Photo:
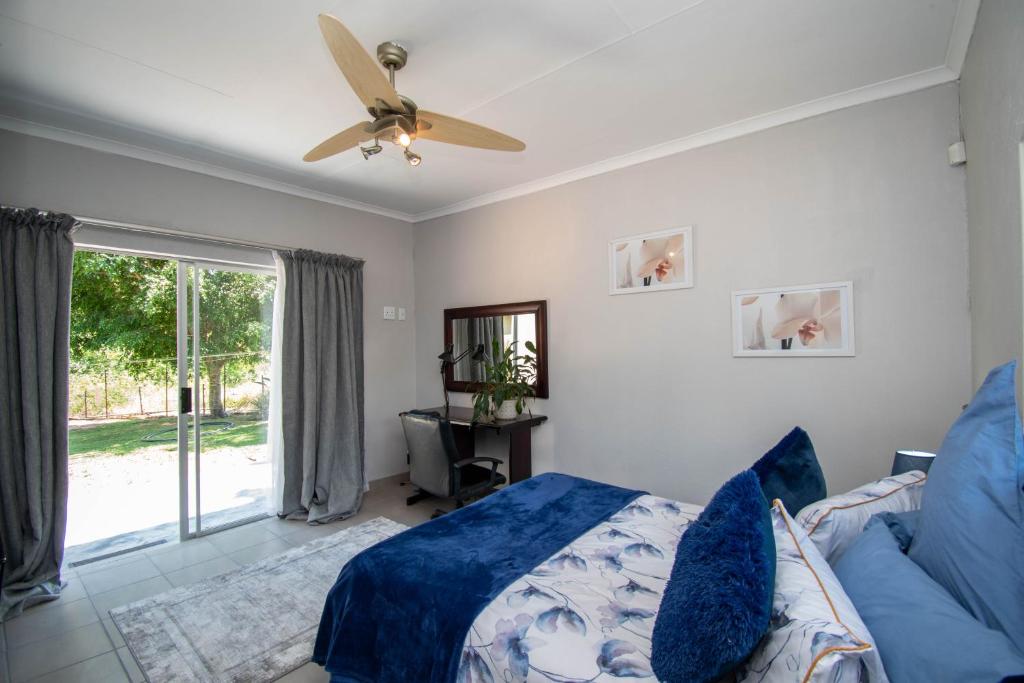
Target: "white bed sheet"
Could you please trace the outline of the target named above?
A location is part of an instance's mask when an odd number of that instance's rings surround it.
[[[674,562],[676,546],[686,526],[696,518],[702,507],[645,494],[559,551],[527,575],[513,583],[480,613],[465,639],[458,677],[459,683],[486,683],[508,681],[605,681],[653,678],[650,661],[652,631],[664,588]]]

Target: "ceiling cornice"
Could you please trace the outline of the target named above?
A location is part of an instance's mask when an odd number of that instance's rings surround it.
[[[946,66],[954,72],[959,79],[965,61],[968,48],[980,6],[981,0],[959,0],[945,59]]]
[[[412,223],[418,223],[556,187],[565,184],[732,139],[845,108],[902,95],[955,81],[959,79],[981,0],[959,0],[943,66],[854,89],[772,112],[752,117],[512,187],[485,194],[428,211],[412,214],[382,207],[245,172],[135,145],[0,114],[0,128],[12,131],[160,164]]]
[[[292,195],[408,222],[414,222],[415,215],[354,200],[337,195],[322,192],[264,177],[139,146],[0,114],[0,129],[71,144],[111,154],[133,158]]]

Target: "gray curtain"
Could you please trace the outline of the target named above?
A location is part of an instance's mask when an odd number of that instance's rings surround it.
[[[19,614],[25,606],[59,597],[67,512],[68,462],[68,400],[70,293],[74,248],[71,235],[77,224],[71,216],[5,208],[0,208],[0,421],[0,540],[7,558],[0,595],[0,621]]]
[[[360,507],[364,485],[363,276],[363,261],[349,257],[302,250],[279,253],[285,272],[282,353],[283,504],[280,515],[316,522],[325,522],[353,515]]]
[[[497,341],[500,348],[504,349],[503,338],[503,318],[499,316],[470,318],[456,320],[455,352],[457,355],[467,348],[472,349],[483,343],[485,356],[483,363],[475,361],[468,356],[459,361],[454,370],[454,376],[456,380],[465,381],[482,381],[486,379],[485,374],[484,363],[489,363],[493,363],[493,342]]]

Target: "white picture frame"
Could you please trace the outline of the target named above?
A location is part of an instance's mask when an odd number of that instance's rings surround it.
[[[617,238],[609,241],[609,294],[614,295],[690,288],[694,287],[693,256],[693,225]],[[673,249],[675,237],[680,239],[681,247]],[[647,270],[652,271],[645,276]]]
[[[805,285],[732,291],[733,357],[849,357],[855,355],[853,294],[853,281],[842,281]]]

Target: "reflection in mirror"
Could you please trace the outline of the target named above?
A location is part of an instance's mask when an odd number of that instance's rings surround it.
[[[514,343],[516,344],[516,355],[522,355],[528,353],[524,342],[537,343],[536,324],[536,313],[525,314],[452,319],[453,356],[457,357],[468,349],[473,349],[482,344],[484,348],[484,362],[476,362],[468,354],[453,367],[455,381],[474,382],[484,381],[484,364],[492,361],[494,340],[503,349]]]

